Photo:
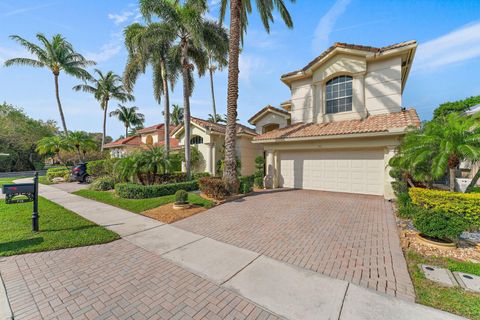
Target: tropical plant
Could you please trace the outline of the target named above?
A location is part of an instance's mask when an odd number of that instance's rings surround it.
[[[228,83],[227,106],[227,119],[225,139],[225,145],[226,149],[225,156],[225,169],[223,172],[223,177],[230,192],[235,193],[238,191],[239,182],[237,177],[235,144],[236,140],[236,126],[237,110],[238,90],[239,64],[240,42],[248,26],[248,16],[252,10],[251,0],[220,0],[220,20],[224,22],[228,4],[230,4],[229,17],[230,15],[228,66]],[[276,8],[279,12],[282,19],[289,28],[293,28],[293,22],[283,0],[255,0],[263,25],[268,33],[270,29],[270,22],[274,22],[273,10]],[[296,0],[290,0],[293,4]]]
[[[19,65],[23,65],[50,69],[54,76],[56,99],[65,136],[68,135],[67,126],[60,99],[58,80],[61,70],[69,75],[85,80],[91,77],[85,68],[96,63],[88,60],[80,54],[75,51],[72,45],[62,35],[58,34],[54,35],[50,41],[41,33],[37,33],[36,38],[40,41],[41,45],[37,45],[17,35],[10,36],[10,38],[16,41],[36,57],[36,59],[28,58],[15,58],[5,61],[5,66]]]
[[[123,85],[121,78],[112,71],[110,71],[104,74],[99,70],[95,68],[95,72],[98,78],[92,78],[88,80],[91,84],[81,84],[73,87],[73,90],[78,91],[82,91],[93,94],[96,100],[100,102],[100,106],[103,111],[103,131],[101,148],[102,152],[105,144],[106,130],[106,122],[108,111],[108,102],[113,99],[122,102],[133,101],[134,99],[133,95],[127,93]]]
[[[167,156],[170,149],[170,125],[169,94],[168,81],[173,88],[181,68],[180,60],[170,57],[170,50],[176,35],[171,30],[166,23],[150,23],[145,26],[138,23],[134,23],[126,28],[124,32],[125,36],[125,43],[129,54],[124,73],[124,79],[128,90],[132,90],[135,83],[138,77],[141,73],[145,73],[147,65],[151,65],[153,70],[153,90],[156,101],[160,104],[162,94],[164,97],[164,122],[165,134],[164,139]]]
[[[85,160],[85,155],[87,151],[96,149],[96,145],[93,139],[85,132],[80,131],[76,131],[70,133],[66,139],[66,143],[73,147],[77,153],[78,161],[81,162]]]
[[[72,146],[70,145],[65,137],[60,135],[52,136],[42,138],[38,141],[36,150],[42,155],[47,155],[51,154],[55,155],[61,164],[65,164],[60,154],[61,151],[68,151],[72,149]]]
[[[184,115],[184,109],[177,104],[173,104],[172,107],[172,111],[170,117],[172,125],[173,124],[176,126],[180,125],[183,121]]]
[[[163,22],[163,29],[166,33],[168,29],[177,38],[171,49],[171,54],[173,61],[180,61],[182,68],[183,94],[184,102],[184,116],[186,173],[189,178],[191,172],[190,163],[190,99],[193,89],[193,79],[192,70],[195,65],[199,75],[203,75],[208,63],[208,56],[205,49],[224,51],[229,44],[223,41],[227,38],[226,31],[223,27],[216,23],[205,19],[204,16],[208,10],[207,2],[203,0],[170,1],[166,0],[140,0],[140,10],[148,22],[151,21],[154,16]]]
[[[224,123],[227,121],[221,116],[223,115],[215,114],[209,114],[207,121],[214,123]]]
[[[134,107],[127,107],[119,104],[117,109],[109,113],[110,117],[114,116],[115,117],[124,124],[125,128],[125,137],[128,137],[128,132],[129,128],[133,126],[137,127],[138,126],[143,125],[144,121],[145,121],[145,117],[142,113],[138,113],[138,107],[132,106]]]
[[[453,102],[446,102],[442,104],[438,105],[440,106],[434,110],[434,119],[441,117],[443,117],[450,113],[455,112],[463,112],[467,110],[476,105],[480,104],[480,96],[473,96],[465,99]]]
[[[154,184],[156,175],[168,172],[169,166],[169,161],[165,148],[161,147],[151,147],[147,150],[141,153],[142,169],[146,174],[148,184]]]
[[[216,123],[223,119],[217,115],[215,96],[214,83],[213,78],[214,74],[217,70],[221,70],[228,65],[227,55],[228,53],[228,48],[226,45],[224,51],[218,50],[212,50],[208,48],[207,49],[208,64],[207,68],[209,72],[210,80],[210,84],[212,103],[212,110],[213,112],[211,117],[214,123]],[[226,43],[228,42],[227,34],[225,34],[226,38],[222,41]]]

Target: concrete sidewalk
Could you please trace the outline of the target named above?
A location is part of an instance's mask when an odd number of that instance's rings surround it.
[[[54,187],[41,185],[40,195],[73,211],[86,218],[120,234],[127,241],[202,277],[209,280],[217,285],[235,292],[271,312],[287,319],[439,319],[463,319],[454,315],[372,291],[341,280],[333,279],[311,271],[266,257],[257,253],[199,235],[108,205],[70,194]]]

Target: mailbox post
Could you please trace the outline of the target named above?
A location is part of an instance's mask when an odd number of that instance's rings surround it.
[[[38,172],[35,172],[34,183],[10,184],[3,184],[3,192],[5,195],[5,204],[11,204],[29,202],[33,202],[32,225],[32,231],[36,232],[40,231],[39,230],[38,195],[39,190],[38,186]],[[18,196],[23,196],[22,198],[18,198]]]

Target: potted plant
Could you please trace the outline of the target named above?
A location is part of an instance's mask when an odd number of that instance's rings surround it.
[[[459,215],[439,210],[433,210],[419,207],[417,212],[415,214],[413,221],[414,226],[420,233],[416,236],[419,240],[426,244],[440,248],[455,248],[458,240],[462,232],[468,228],[468,225],[464,218]]]
[[[173,208],[177,210],[187,209],[191,207],[191,205],[188,201],[188,192],[184,190],[178,190],[175,194],[175,201],[173,205]]]

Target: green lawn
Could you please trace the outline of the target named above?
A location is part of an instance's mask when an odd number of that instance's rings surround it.
[[[417,298],[417,302],[422,304],[427,305],[466,317],[472,319],[480,319],[480,294],[471,293],[459,288],[452,288],[444,287],[426,279],[417,264],[429,264],[449,269],[452,271],[458,271],[478,275],[480,276],[480,263],[460,262],[452,259],[435,257],[425,257],[413,251],[407,251],[406,256],[408,266],[416,292]]]
[[[133,212],[138,213],[163,205],[174,202],[175,198],[174,195],[145,199],[125,199],[116,196],[114,192],[106,191],[96,191],[85,189],[74,192],[74,194],[87,198],[122,208]],[[189,201],[193,204],[199,205],[208,208],[214,205],[212,202],[192,193],[189,193]]]
[[[31,227],[32,203],[12,204],[7,205],[4,200],[0,200],[0,256],[6,256],[18,254],[52,250],[57,249],[90,245],[109,242],[119,238],[117,234],[95,224],[56,204],[40,197],[39,200],[39,219],[40,233],[35,233],[31,231]]]
[[[13,177],[11,178],[0,178],[0,189],[2,188],[3,184],[9,184],[14,183],[13,180],[21,179],[25,177]]]

